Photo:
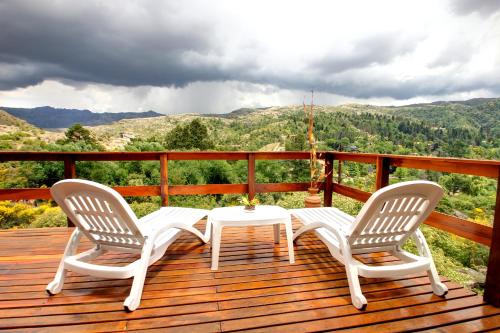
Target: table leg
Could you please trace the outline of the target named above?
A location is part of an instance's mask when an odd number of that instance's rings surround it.
[[[274,231],[274,240],[275,244],[279,244],[280,242],[280,223],[278,223],[273,225]]]
[[[286,233],[286,235],[288,246],[289,260],[291,264],[295,263],[294,253],[293,234],[291,219],[285,223]]]
[[[221,238],[222,228],[218,223],[213,223],[212,228],[213,235],[212,244],[212,257],[211,270],[217,270],[218,268],[219,255]]]

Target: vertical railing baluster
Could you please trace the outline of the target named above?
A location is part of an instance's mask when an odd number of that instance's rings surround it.
[[[248,186],[248,196],[250,200],[254,198],[255,196],[255,187],[256,183],[255,174],[255,154],[253,153],[249,153],[247,157],[248,159],[248,172],[247,176]]]
[[[70,155],[64,159],[64,178],[67,179],[71,179],[76,178],[76,166],[74,157],[73,157]]]
[[[378,156],[376,162],[376,179],[375,190],[381,189],[389,184],[389,176],[390,158],[386,157],[382,157]]]
[[[342,180],[342,160],[338,160],[338,176],[337,183],[340,184],[341,184]]]
[[[498,168],[497,183],[496,202],[493,221],[493,229],[490,250],[486,279],[485,283],[484,300],[490,304],[500,308],[500,278],[499,280],[500,272],[500,167]]]
[[[71,179],[76,178],[76,166],[75,159],[72,155],[68,155],[64,160],[64,178],[67,179]],[[67,227],[75,227],[74,223],[68,218],[67,219]]]
[[[325,180],[324,197],[324,206],[327,207],[331,207],[332,205],[333,183],[333,169],[334,155],[331,153],[326,153],[325,160],[325,172],[326,176]]]
[[[164,153],[160,155],[160,186],[161,202],[161,206],[163,207],[168,206],[168,154]]]

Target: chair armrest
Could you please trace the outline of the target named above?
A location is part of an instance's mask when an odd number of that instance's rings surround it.
[[[206,244],[210,239],[210,229],[207,225],[205,235],[203,234],[197,229],[190,225],[180,222],[169,222],[158,229],[151,230],[151,234],[146,235],[145,237],[151,237],[153,242],[160,236],[165,232],[173,228],[175,228],[187,231],[193,234]]]
[[[315,221],[307,224],[298,229],[295,233],[293,237],[294,241],[304,233],[320,228],[324,228],[331,232],[337,239],[341,245],[343,243],[346,241],[347,235],[341,232],[327,223],[323,221]]]

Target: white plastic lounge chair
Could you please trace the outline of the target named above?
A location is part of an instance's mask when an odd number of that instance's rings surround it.
[[[425,239],[418,227],[429,215],[435,207],[443,194],[442,188],[438,184],[427,181],[409,181],[388,186],[375,192],[369,199],[355,218],[335,208],[315,208],[295,209],[290,211],[305,224],[294,234],[294,240],[307,231],[314,230],[319,237],[328,247],[331,254],[345,265],[353,306],[361,310],[366,309],[367,301],[361,290],[358,275],[369,278],[380,277],[392,277],[406,275],[424,271],[428,272],[433,292],[439,296],[444,296],[448,290],[446,286],[440,282],[431,254]],[[353,254],[376,252],[389,251],[405,263],[399,264],[379,266],[367,265],[353,258]],[[402,246],[410,236],[415,240],[420,256],[417,256],[403,250]]]
[[[207,215],[208,211],[200,209],[171,207],[164,207],[142,218],[138,219],[122,196],[114,190],[106,186],[91,181],[73,179],[60,181],[52,186],[51,193],[53,198],[76,226],[66,247],[54,280],[48,284],[46,290],[51,295],[57,294],[62,290],[66,271],[68,270],[104,278],[117,278],[122,279],[134,277],[130,294],[123,303],[126,311],[133,311],[139,306],[145,279],[148,267],[162,257],[169,245],[177,239],[182,229],[191,232],[205,243],[210,239],[210,224],[207,224],[205,235],[193,227],[196,222]],[[119,267],[94,264],[88,262],[108,250],[141,253],[140,258],[128,265]],[[96,247],[81,253],[75,254],[82,234],[94,243]]]

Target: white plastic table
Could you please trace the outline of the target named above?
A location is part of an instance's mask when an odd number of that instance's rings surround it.
[[[274,239],[276,244],[279,244],[280,238],[280,223],[285,225],[286,234],[288,246],[289,258],[291,265],[295,262],[294,258],[293,243],[293,233],[290,213],[284,208],[277,206],[257,205],[254,211],[249,212],[245,211],[243,206],[228,207],[214,208],[208,215],[208,222],[212,224],[213,228],[212,233],[212,259],[211,270],[217,270],[218,266],[222,229],[226,226],[248,226],[273,225],[274,229]]]

